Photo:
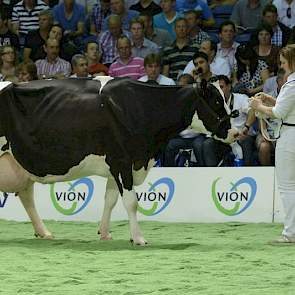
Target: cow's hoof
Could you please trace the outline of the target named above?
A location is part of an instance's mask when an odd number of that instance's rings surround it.
[[[48,240],[53,240],[54,238],[54,236],[50,233],[42,235],[38,233],[35,232],[34,235],[37,239],[38,238]]]
[[[112,237],[110,233],[109,234],[103,235],[101,233],[100,240],[112,240]]]
[[[130,241],[130,242],[132,245],[141,246],[147,246],[148,244],[149,243],[142,238],[135,240],[131,238]]]

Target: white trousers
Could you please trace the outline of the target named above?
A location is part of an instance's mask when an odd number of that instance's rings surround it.
[[[282,234],[292,238],[295,237],[295,127],[291,126],[282,126],[281,131],[281,135],[277,142],[276,149],[276,171],[278,183],[278,188],[281,196],[284,209],[285,212],[284,227]]]

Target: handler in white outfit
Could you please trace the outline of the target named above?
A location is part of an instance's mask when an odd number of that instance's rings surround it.
[[[284,47],[281,51],[280,54],[281,67],[286,71],[287,81],[282,87],[276,100],[271,96],[261,92],[251,99],[250,105],[253,109],[270,117],[278,118],[282,120],[282,126],[280,132],[280,137],[277,141],[275,157],[275,164],[279,191],[281,195],[285,213],[284,228],[281,237],[274,241],[280,243],[295,243],[295,44]],[[274,106],[268,106],[264,103],[270,104]]]

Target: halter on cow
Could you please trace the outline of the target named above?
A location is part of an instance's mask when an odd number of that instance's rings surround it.
[[[46,237],[50,235],[38,215],[33,203],[32,186],[35,181],[46,183],[69,180],[90,175],[99,175],[107,177],[106,201],[112,199],[110,206],[104,212],[101,223],[101,230],[103,237],[110,237],[108,232],[110,213],[117,200],[118,188],[123,197],[123,202],[129,214],[132,240],[140,244],[145,243],[136,220],[136,200],[133,186],[143,182],[152,159],[158,154],[162,146],[171,138],[190,125],[195,112],[208,132],[220,139],[228,138],[230,126],[230,116],[224,108],[224,100],[218,89],[211,84],[204,83],[187,87],[150,85],[126,79],[112,79],[100,92],[100,83],[96,81],[75,79],[43,81],[35,81],[24,84],[6,87],[0,94],[0,124],[3,134],[11,147],[0,159],[0,169],[6,169],[8,175],[0,180],[0,187],[2,191],[18,192],[38,235]],[[113,185],[116,180],[117,188]]]

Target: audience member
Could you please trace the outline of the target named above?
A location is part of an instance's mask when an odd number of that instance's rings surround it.
[[[85,12],[85,8],[81,5],[76,3],[75,0],[65,0],[53,8],[54,18],[55,22],[59,24],[63,27],[64,31],[64,35],[65,35],[72,40],[82,36],[84,34]]]
[[[219,37],[220,41],[217,45],[217,48],[216,57],[220,57],[225,58],[228,60],[230,67],[230,72],[233,73],[236,63],[237,63],[235,57],[236,50],[239,45],[235,40],[236,33],[236,29],[235,25],[232,21],[228,20],[229,21],[225,21],[220,25],[219,32]]]
[[[17,55],[15,50],[12,46],[8,45],[3,45],[5,46],[0,47],[0,81],[10,81],[15,82],[16,74],[17,59]]]
[[[108,75],[108,68],[100,62],[100,58],[99,47],[97,43],[92,41],[90,41],[86,44],[85,49],[85,55],[87,59],[88,63],[88,71],[90,75],[97,76]]]
[[[30,30],[35,30],[39,28],[39,22],[38,24],[39,19],[38,17],[40,12],[49,8],[43,1],[39,0],[23,0],[14,5],[12,13],[12,28],[14,33],[18,35],[21,47],[23,47],[25,43],[25,38]]]
[[[108,26],[109,30],[104,32],[99,36],[98,41],[100,49],[102,56],[102,63],[106,65],[110,65],[115,59],[118,55],[117,48],[116,46],[118,38],[122,35],[127,35],[125,36],[130,37],[130,33],[128,31],[122,30],[122,25],[120,16],[116,15],[111,15],[108,19]]]
[[[210,67],[210,71],[211,71],[213,75],[225,75],[229,77],[231,77],[231,71],[229,62],[227,58],[219,57],[221,56],[216,56],[217,49],[217,45],[211,40],[206,40],[202,42],[200,47],[200,51],[204,52],[208,56],[208,60]],[[191,74],[194,71],[195,67],[194,62],[192,59],[187,65],[184,70],[183,73],[187,73]]]
[[[137,80],[145,74],[144,69],[144,60],[139,57],[132,57],[132,50],[131,43],[130,39],[126,36],[120,36],[117,41],[117,47],[119,56],[116,62],[112,63],[109,69],[109,75],[112,77],[129,77],[132,79]]]
[[[267,4],[263,10],[263,22],[269,24],[272,28],[273,32],[272,39],[272,44],[280,47],[284,47],[287,43],[289,39],[290,35],[290,29],[278,20],[278,14],[276,6],[272,4]]]
[[[49,36],[49,32],[53,24],[53,15],[51,10],[44,10],[40,12],[39,17],[39,29],[31,31],[27,34],[24,47],[23,56],[24,61],[28,61],[30,59],[33,61],[44,58],[46,55],[43,46],[48,38]]]
[[[273,0],[273,5],[275,5],[277,9],[278,13],[278,18],[280,22],[291,29],[291,28],[295,26],[295,1],[293,0]]]
[[[161,7],[152,0],[140,0],[135,4],[133,5],[128,9],[137,11],[141,14],[142,13],[147,13],[152,16],[153,16],[162,12],[162,11]]]
[[[18,65],[17,68],[17,72],[18,82],[26,82],[36,80],[38,80],[37,69],[37,68],[34,62],[30,61],[26,61],[28,62],[23,62]]]
[[[145,58],[145,56],[151,53],[158,53],[159,49],[157,45],[155,43],[144,37],[144,25],[143,21],[139,18],[135,18],[131,20],[130,25],[131,38],[132,46],[132,55],[136,57],[137,56],[138,57]]]
[[[175,81],[171,79],[161,74],[160,75],[161,65],[161,56],[158,54],[152,53],[147,55],[144,59],[144,63],[145,75],[139,79],[139,81],[146,82],[151,81],[151,80],[156,82],[161,85],[175,85]]]
[[[262,91],[263,85],[267,78],[269,78],[269,72],[268,67],[265,61],[259,60],[257,55],[254,49],[249,45],[240,45],[237,49],[235,56],[237,61],[237,66],[235,70],[234,77],[235,87],[234,85],[235,92],[243,93],[249,95],[247,96],[252,96],[258,92]]]
[[[119,16],[121,20],[122,28],[124,30],[129,30],[129,24],[132,19],[140,15],[138,11],[130,10],[126,9],[125,5],[124,0],[112,0],[110,1],[111,9],[111,14]],[[106,17],[103,24],[103,31],[110,30],[110,27],[108,27],[109,23],[109,18],[110,16]]]
[[[176,37],[174,27],[175,27],[175,23],[178,18],[182,16],[181,14],[175,11],[175,0],[161,0],[160,5],[162,9],[162,12],[158,14],[153,17],[153,23],[155,28],[159,28],[167,31],[170,35],[173,41]]]
[[[236,25],[245,29],[254,29],[258,26],[261,19],[263,10],[268,1],[269,0],[238,0],[233,9],[232,14],[230,18]]]
[[[193,76],[189,74],[182,74],[178,77],[177,84],[177,85],[182,86],[188,85],[189,84],[193,84],[195,81]]]
[[[231,119],[231,127],[236,128],[240,131],[240,136],[238,142],[233,144],[239,144],[242,148],[245,165],[249,166],[253,163],[252,159],[254,143],[254,138],[249,135],[244,135],[242,131],[247,122],[248,112],[249,108],[248,97],[242,94],[232,93],[231,81],[226,75],[220,75],[216,77],[218,78],[220,87],[224,94],[227,104],[231,111],[238,111],[238,115],[234,118]],[[208,166],[213,167],[220,166],[227,153],[231,152],[231,146],[218,141],[211,137],[209,137],[200,145],[196,146],[197,152],[200,156],[201,162],[200,161],[201,166]]]
[[[203,80],[209,81],[214,75],[211,71],[210,68],[209,59],[207,54],[201,51],[200,51],[196,53],[195,54],[193,58],[193,63],[195,67],[195,68],[191,73],[191,74],[196,82],[200,82]]]
[[[184,13],[189,10],[201,11],[202,21],[202,27],[213,27],[215,23],[215,21],[212,13],[207,3],[207,1],[197,0],[176,0],[176,11],[181,12],[179,13]]]
[[[265,23],[266,24],[262,24],[256,29],[255,34],[255,40],[258,44],[253,47],[258,56],[259,60],[263,60],[267,63],[270,74],[271,75],[276,74],[277,70],[278,70],[279,58],[279,53],[280,49],[278,46],[271,44],[271,39],[273,32],[272,27],[269,25]]]
[[[88,71],[88,65],[87,58],[82,54],[77,54],[72,57],[71,66],[72,64],[72,75],[69,77],[74,78],[90,78],[91,76]]]
[[[70,63],[63,59],[59,57],[60,45],[59,40],[55,39],[48,38],[44,46],[44,49],[46,53],[46,57],[35,62],[37,69],[38,77],[42,79],[47,79],[52,78],[61,79],[67,77],[71,74],[71,67]]]
[[[164,49],[163,56],[163,71],[162,71],[164,75],[171,78],[176,81],[178,77],[183,71],[188,62],[192,59],[195,53],[198,49],[198,45],[190,43],[188,35],[188,30],[187,21],[183,18],[176,19],[175,26],[176,40],[169,46]]]
[[[105,19],[111,14],[110,5],[110,0],[103,0],[99,1],[93,6],[91,14],[90,27],[90,33],[96,35],[97,35],[101,32],[104,20]]]
[[[172,39],[169,33],[165,30],[157,28],[154,28],[153,23],[153,17],[145,13],[142,13],[139,17],[143,22],[144,23],[144,27],[145,37],[156,44],[161,52],[164,48],[168,46],[172,43]]]
[[[0,9],[0,47],[6,45],[10,45],[17,49],[19,49],[19,43],[18,36],[11,31],[8,26],[8,15],[7,10],[5,10],[2,6]]]
[[[209,40],[210,38],[210,36],[200,28],[201,22],[201,12],[196,10],[189,10],[185,12],[185,18],[187,22],[188,26],[188,30],[189,36],[192,42],[197,44],[200,46],[201,43],[205,40]]]

